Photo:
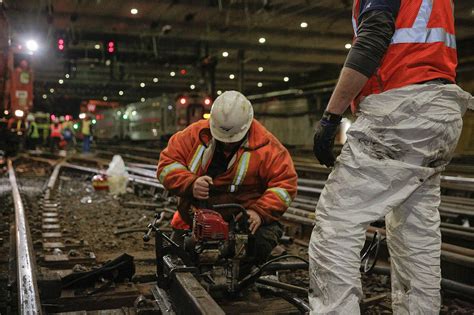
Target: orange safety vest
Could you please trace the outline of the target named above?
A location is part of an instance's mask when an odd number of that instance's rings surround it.
[[[53,138],[60,138],[61,136],[61,126],[58,124],[57,128],[53,123],[50,128],[51,132],[50,136]]]
[[[390,44],[377,70],[364,87],[353,104],[353,110],[362,97],[383,92],[392,89],[440,78],[455,82],[457,61],[454,21],[454,5],[452,0],[401,0],[399,12],[395,22],[395,31]],[[354,0],[352,24],[357,37],[358,18],[361,7],[360,0]]]
[[[215,203],[230,203],[221,201],[229,198],[246,208],[256,211],[262,218],[264,222],[271,222],[277,220],[282,215],[296,195],[297,189],[297,175],[290,154],[280,142],[256,120],[253,120],[247,139],[237,151],[234,157],[230,162],[227,171],[213,179],[214,188],[222,192],[220,200]],[[167,190],[183,198],[192,198],[192,186],[197,177],[205,175],[212,160],[213,153],[211,145],[212,139],[208,120],[200,120],[174,135],[170,140],[167,147],[161,153],[157,173],[157,177]],[[189,228],[177,211],[171,223],[174,228],[179,229]]]

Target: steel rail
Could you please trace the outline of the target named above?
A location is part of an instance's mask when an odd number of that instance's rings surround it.
[[[32,243],[25,212],[18,187],[14,169],[10,159],[8,163],[9,178],[12,189],[13,199],[15,210],[15,224],[16,258],[18,294],[18,308],[19,314],[29,314],[33,315],[42,314],[41,305],[35,272],[35,264]]]

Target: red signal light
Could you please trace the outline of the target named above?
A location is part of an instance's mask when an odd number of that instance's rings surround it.
[[[179,104],[185,105],[186,103],[186,98],[182,97],[183,98],[180,98],[179,102],[181,103]]]
[[[180,72],[182,75],[186,75],[187,72],[186,69],[181,69]]]
[[[58,42],[58,49],[61,51],[63,51],[65,47],[65,42],[63,38],[59,38],[57,44]]]
[[[206,98],[204,101],[205,105],[210,105],[211,103],[211,99],[210,98]]]
[[[108,54],[109,53],[111,54],[115,52],[115,43],[113,41],[109,41],[107,44],[108,49],[107,47]]]

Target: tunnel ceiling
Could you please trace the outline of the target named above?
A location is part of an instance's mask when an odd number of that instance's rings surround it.
[[[34,57],[36,101],[53,87],[56,96],[74,99],[101,99],[116,100],[124,103],[158,95],[163,92],[178,92],[189,91],[192,84],[199,90],[205,91],[206,73],[215,64],[216,70],[215,77],[217,90],[238,89],[239,79],[243,74],[243,92],[252,94],[298,87],[311,87],[335,79],[348,51],[344,46],[352,40],[351,12],[352,0],[187,0],[161,1],[141,0],[129,1],[107,0],[4,0],[14,42],[19,43],[27,38],[36,38],[41,47]],[[472,79],[474,61],[472,56],[474,37],[474,5],[471,0],[455,2],[458,46],[460,65],[459,70]],[[114,42],[114,54],[110,55],[106,52],[109,40]],[[58,39],[64,39],[66,48],[62,51],[58,50]],[[135,16],[130,12],[133,7],[139,11]],[[64,79],[64,84],[60,85],[58,79]],[[259,38],[265,38],[265,43],[260,43]],[[308,24],[305,28],[300,27],[303,22]],[[48,97],[48,102],[54,101],[54,97]],[[223,52],[229,53],[227,58],[223,57]],[[239,66],[241,60],[243,71]]]

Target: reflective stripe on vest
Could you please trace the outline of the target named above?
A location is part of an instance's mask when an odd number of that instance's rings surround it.
[[[173,162],[175,163],[170,164],[163,168],[163,169],[159,176],[159,180],[162,184],[163,183],[167,175],[171,172],[179,169],[186,170],[188,169],[183,165],[177,162]]]
[[[414,23],[411,28],[404,28],[396,29],[392,39],[391,44],[414,43],[430,43],[443,42],[448,47],[455,49],[456,47],[456,39],[454,34],[450,34],[443,28],[429,28],[427,27],[433,7],[433,0],[423,0]]]
[[[280,200],[284,202],[286,206],[289,206],[291,204],[292,200],[290,195],[287,191],[287,190],[282,188],[276,187],[271,188],[267,189],[267,191],[270,191],[277,195]]]
[[[454,34],[448,33],[445,29],[440,27],[436,28],[429,28],[427,27],[433,7],[433,0],[422,0],[417,16],[411,28],[402,28],[396,29],[392,38],[391,44],[422,43],[434,43],[441,42],[450,48],[456,49],[456,38]],[[357,23],[355,17],[352,15],[352,24],[355,36],[357,38]]]
[[[246,173],[248,169],[251,153],[249,152],[244,152],[241,157],[239,161],[237,169],[232,183],[229,188],[230,193],[231,192],[235,192],[237,190],[238,186],[242,184],[244,180]]]
[[[202,158],[205,148],[203,145],[199,145],[190,162],[188,166],[189,170],[193,173],[196,174]]]

